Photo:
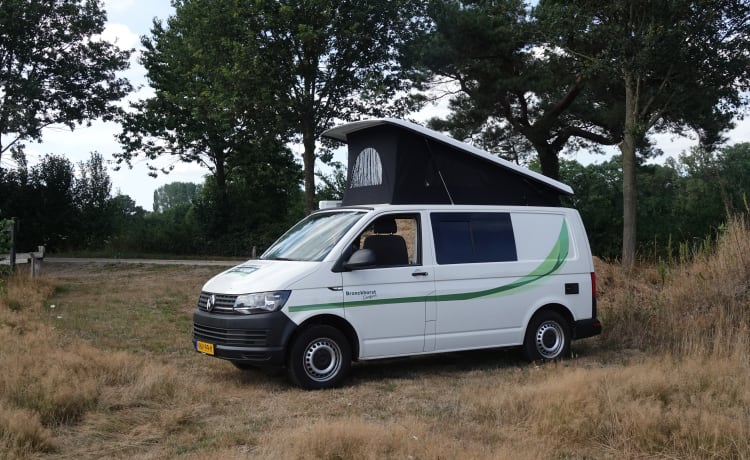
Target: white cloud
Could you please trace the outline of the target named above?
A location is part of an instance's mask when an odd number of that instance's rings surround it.
[[[743,143],[750,143],[750,118],[746,118],[743,120],[738,120],[736,123],[736,127],[727,134],[730,140],[728,144]]]
[[[139,36],[131,31],[129,27],[123,24],[111,23],[107,23],[101,37],[102,39],[116,45],[122,49],[129,49],[138,47],[140,44]]]

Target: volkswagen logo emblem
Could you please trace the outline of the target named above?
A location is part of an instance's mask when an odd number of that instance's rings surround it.
[[[215,306],[216,298],[214,294],[211,294],[208,298],[206,304],[206,311],[211,312]]]

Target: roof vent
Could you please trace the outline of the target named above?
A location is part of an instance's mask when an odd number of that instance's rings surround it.
[[[319,202],[319,209],[321,210],[328,209],[337,208],[342,206],[342,201],[338,200],[325,200]]]

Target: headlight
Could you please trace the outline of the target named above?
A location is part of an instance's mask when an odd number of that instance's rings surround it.
[[[253,314],[277,311],[283,307],[289,297],[291,291],[277,291],[273,292],[265,292],[240,295],[236,298],[233,309],[237,312],[245,314]]]

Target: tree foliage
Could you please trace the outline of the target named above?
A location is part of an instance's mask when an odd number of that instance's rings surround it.
[[[460,92],[451,100],[449,118],[434,125],[465,138],[483,130],[481,141],[499,146],[513,157],[531,147],[538,153],[544,175],[557,176],[557,155],[565,146],[574,149],[593,144],[619,145],[623,163],[623,262],[627,267],[634,262],[636,239],[636,152],[644,156],[654,152],[647,135],[657,132],[697,132],[702,145],[715,146],[743,105],[742,92],[750,83],[750,4],[744,0],[723,0],[705,3],[680,0],[602,2],[594,0],[542,0],[531,10],[519,0],[462,2],[439,0],[431,2],[434,28],[417,47],[417,62],[429,69],[429,74],[448,78],[457,83]]]
[[[196,201],[202,187],[198,184],[186,182],[173,182],[157,188],[154,192],[153,203],[153,211],[157,213],[162,213],[179,206],[189,206]]]
[[[637,213],[636,152],[646,141],[649,133],[697,131],[703,145],[712,146],[721,140],[721,132],[732,126],[732,120],[742,106],[742,94],[750,85],[750,4],[744,0],[723,0],[708,2],[696,2],[688,0],[632,0],[617,2],[602,2],[594,0],[541,0],[538,15],[549,25],[551,43],[579,61],[593,67],[608,68],[612,79],[622,91],[614,92],[604,101],[623,108],[621,123],[622,140],[618,145],[622,153],[623,169],[623,264],[628,267],[634,263],[637,238],[636,233]]]
[[[663,165],[638,162],[636,175],[639,204],[637,218],[641,224],[636,247],[643,258],[675,257],[681,245],[688,247],[719,230],[730,215],[747,213],[750,170],[750,144],[743,143],[712,151],[697,147],[674,158],[667,159]],[[566,199],[566,204],[577,208],[582,215],[594,255],[614,259],[621,257],[622,201],[622,159],[617,156],[601,163],[584,166],[575,161],[565,160],[561,161],[561,179],[575,189],[575,195]]]
[[[192,215],[203,238],[197,250],[202,253],[215,253],[239,256],[250,256],[253,247],[260,251],[267,247],[297,220],[302,216],[300,184],[301,178],[301,169],[289,150],[284,148],[279,151],[273,151],[247,157],[245,162],[236,166],[238,170],[227,184],[227,202],[232,217],[218,229],[215,219],[215,209],[218,191],[214,177],[208,176],[196,203],[192,208]]]
[[[0,156],[11,148],[22,152],[24,140],[41,140],[43,128],[55,124],[63,124],[72,130],[76,125],[101,117],[110,120],[119,109],[114,103],[130,92],[131,86],[127,80],[117,76],[117,72],[127,69],[131,50],[121,50],[116,46],[97,37],[103,32],[106,14],[97,0],[3,0],[0,15]]]
[[[329,165],[333,168],[329,173],[317,172],[316,175],[319,180],[316,192],[316,199],[320,201],[330,200],[335,201],[342,200],[345,192],[347,183],[346,178],[346,170],[344,164],[337,162],[333,162]]]
[[[259,19],[257,43],[265,58],[276,63],[284,86],[279,107],[282,118],[290,122],[290,129],[304,145],[303,159],[305,176],[305,209],[307,213],[314,210],[316,142],[320,134],[336,120],[348,121],[357,119],[363,115],[380,116],[403,113],[404,106],[390,104],[398,91],[408,88],[409,81],[405,80],[399,59],[402,48],[420,28],[422,2],[408,0],[399,2],[380,1],[364,2],[349,0],[324,1],[320,0],[293,0],[279,1],[263,0],[250,7],[248,12]]]
[[[580,62],[549,46],[543,34],[549,26],[520,0],[476,1],[435,0],[431,3],[430,16],[434,23],[432,30],[412,45],[410,57],[419,70],[418,89],[426,90],[436,83],[459,88],[449,101],[450,114],[443,120],[431,120],[432,127],[449,131],[458,139],[471,139],[485,149],[496,152],[509,159],[518,161],[534,150],[538,156],[543,174],[557,179],[559,172],[558,154],[573,141],[579,145],[603,144],[612,145],[619,141],[615,120],[619,115],[611,106],[592,103],[600,97],[599,92],[610,91],[599,69]]]
[[[46,155],[38,165],[28,168],[24,165],[14,170],[0,171],[0,217],[18,217],[20,224],[18,242],[20,248],[34,249],[39,245],[44,245],[51,250],[60,250],[74,248],[87,248],[103,244],[113,231],[110,204],[111,184],[100,154],[93,152],[89,160],[78,165],[78,174],[75,166],[64,156]]]
[[[11,236],[10,229],[13,224],[10,219],[0,219],[0,254],[4,254],[10,252],[11,242]]]
[[[151,161],[166,154],[175,158],[162,172],[168,172],[177,161],[198,163],[211,171],[217,186],[217,219],[223,224],[228,218],[226,191],[233,164],[264,151],[278,151],[284,138],[284,131],[279,127],[275,104],[278,99],[275,88],[280,81],[274,74],[274,61],[260,59],[254,36],[260,32],[253,26],[255,19],[244,10],[249,3],[236,1],[204,0],[175,1],[175,14],[163,22],[155,18],[150,37],[144,36],[141,41],[145,49],[141,59],[155,95],[131,105],[133,110],[123,116],[123,132],[118,136],[124,150],[116,156],[120,162],[129,162],[136,156],[143,155]],[[159,169],[150,164],[153,176]]]
[[[197,162],[209,167],[215,178],[219,200],[225,191],[232,162],[264,151],[279,151],[278,144],[292,139],[303,143],[307,211],[312,210],[314,201],[314,168],[317,138],[335,119],[352,120],[364,114],[381,115],[388,113],[390,98],[407,83],[400,78],[397,58],[399,47],[407,38],[419,2],[355,2],[350,0],[256,1],[185,0],[175,3],[176,11],[165,23],[155,20],[151,36],[141,39],[145,49],[142,59],[156,96],[134,104],[135,111],[124,117],[124,129],[119,140],[125,148],[119,159],[127,162],[140,153],[152,159],[166,153],[175,155],[178,160]]]

